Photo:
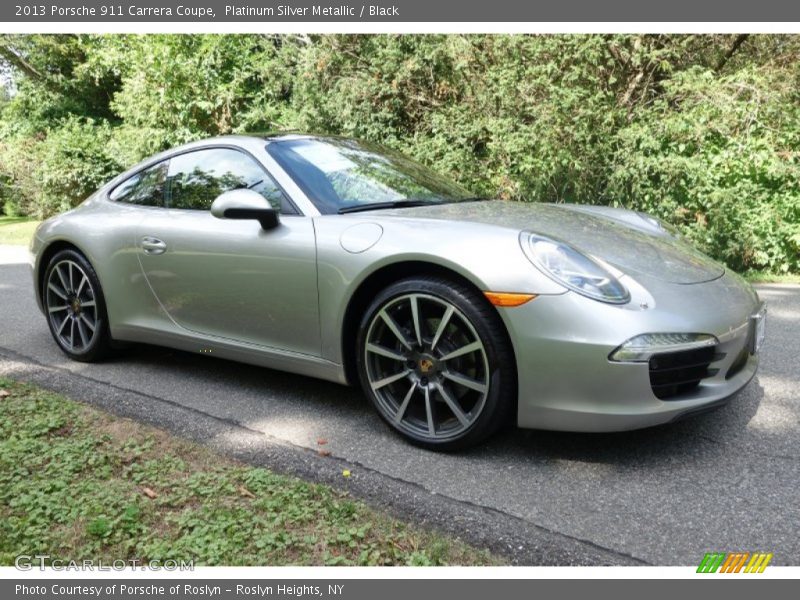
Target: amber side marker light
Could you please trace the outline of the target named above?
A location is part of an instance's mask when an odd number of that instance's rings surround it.
[[[490,292],[488,291],[483,293],[489,301],[495,306],[502,307],[516,307],[536,298],[537,294],[508,293],[502,292]]]

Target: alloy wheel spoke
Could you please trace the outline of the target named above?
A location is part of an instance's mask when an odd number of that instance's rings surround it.
[[[441,337],[446,329],[449,322],[453,314],[455,309],[452,305],[448,305],[448,306],[438,326],[437,330],[433,339],[431,343],[431,351],[433,351]]]
[[[476,341],[461,347],[439,358],[442,362],[450,360],[482,349],[482,345],[480,341]]]
[[[75,347],[76,323],[75,319],[71,319],[70,332],[70,347],[74,349]]]
[[[406,337],[400,330],[395,322],[389,314],[388,314],[384,308],[379,314],[388,327],[392,332],[398,339],[406,349],[411,350],[411,345],[406,338]]]
[[[436,389],[447,405],[464,428],[470,424],[470,420],[458,403],[447,391],[442,385],[438,385]]]
[[[61,335],[64,330],[67,323],[71,322],[71,315],[67,314],[64,318],[64,319],[59,327],[57,331],[57,335]]]
[[[375,391],[403,378],[407,376],[411,372],[406,369],[400,372],[371,383],[371,386],[374,392]]]
[[[365,346],[367,351],[378,355],[398,361],[406,361],[407,357],[399,353],[392,350],[376,344],[369,343]]]
[[[67,263],[68,272],[68,276],[70,289],[74,291],[75,290],[74,281],[74,268],[72,263]]]
[[[51,282],[48,285],[48,289],[50,290],[60,298],[63,300],[67,300],[67,295],[65,290],[59,288],[55,283]]]
[[[428,432],[431,437],[435,437],[436,434],[434,421],[433,408],[430,395],[430,390],[427,386],[424,389],[425,400],[426,416]]]
[[[85,284],[87,283],[88,279],[84,274],[81,279],[81,281],[76,292],[76,296],[78,296],[79,297],[82,291]]]
[[[422,337],[420,320],[418,299],[417,296],[411,296],[409,301],[410,301],[413,325],[417,343],[420,346],[422,346]]]
[[[84,348],[88,347],[89,339],[84,328],[82,320],[78,319],[77,318],[76,323],[77,329],[82,343],[82,347]]]
[[[92,300],[91,301],[83,302],[81,303],[81,307],[84,308],[92,308],[96,306],[95,302],[96,301]]]
[[[412,382],[411,385],[395,415],[394,420],[397,424],[401,422],[409,404],[412,397],[417,387],[416,382]]]
[[[442,371],[441,376],[464,387],[483,393],[487,391],[488,387],[485,383],[469,378],[454,372]]]
[[[63,305],[59,306],[53,306],[48,308],[48,312],[52,314],[58,312],[62,311],[67,310],[70,308],[68,305]]]
[[[61,271],[61,266],[59,263],[54,269],[57,274],[62,286],[62,289],[66,291],[71,289],[67,284]]]
[[[94,333],[96,326],[95,324],[86,317],[85,313],[81,312],[79,316],[80,320],[90,329],[92,333]]]

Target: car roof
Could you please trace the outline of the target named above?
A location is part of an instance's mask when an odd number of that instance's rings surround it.
[[[256,142],[260,144],[266,141],[267,143],[307,139],[328,140],[351,140],[355,138],[330,134],[321,134],[292,131],[277,131],[275,132],[248,132],[218,136],[204,138],[167,149],[147,159],[159,158],[206,146],[218,144],[222,145],[233,144],[247,147]]]
[[[231,145],[252,151],[264,148],[264,142],[268,145],[275,142],[304,139],[348,139],[341,136],[329,135],[321,135],[288,131],[278,132],[251,132],[210,137],[204,138],[167,149],[148,157],[127,169],[108,182],[104,188],[111,189],[135,173],[176,155],[191,151],[209,147]]]
[[[303,132],[288,130],[290,131],[260,132],[244,132],[240,134],[234,134],[203,139],[197,141],[203,141],[222,140],[234,138],[239,139],[244,138],[262,140],[269,142],[294,140],[309,139],[352,139],[345,136],[340,136],[328,134],[320,134],[307,132]]]

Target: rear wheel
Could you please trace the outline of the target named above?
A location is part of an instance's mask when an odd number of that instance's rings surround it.
[[[97,275],[88,260],[79,252],[72,250],[62,250],[52,257],[48,265],[44,277],[43,294],[44,305],[50,330],[58,346],[72,359],[84,362],[99,361],[110,353],[110,339],[105,302]]]
[[[415,444],[432,449],[453,450],[475,445],[493,433],[506,421],[515,402],[516,388],[516,371],[502,321],[481,294],[463,285],[439,278],[413,278],[396,283],[381,292],[367,311],[360,328],[358,346],[358,367],[362,386],[385,421]]]

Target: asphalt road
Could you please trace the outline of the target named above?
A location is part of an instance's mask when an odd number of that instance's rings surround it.
[[[34,302],[27,266],[17,263],[20,256],[0,247],[0,373],[30,380],[126,416],[149,422],[210,445],[238,458],[347,488],[368,501],[426,526],[433,526],[498,551],[520,564],[698,564],[705,551],[773,551],[773,564],[800,565],[800,286],[759,285],[759,294],[769,303],[768,336],[759,374],[725,409],[659,428],[622,434],[573,434],[512,430],[468,454],[442,455],[410,447],[385,427],[358,391],[307,378],[156,347],[136,346],[109,363],[90,365],[70,362],[58,351]],[[328,440],[329,458],[317,455],[319,437]],[[341,468],[350,468],[354,476],[344,480]]]

